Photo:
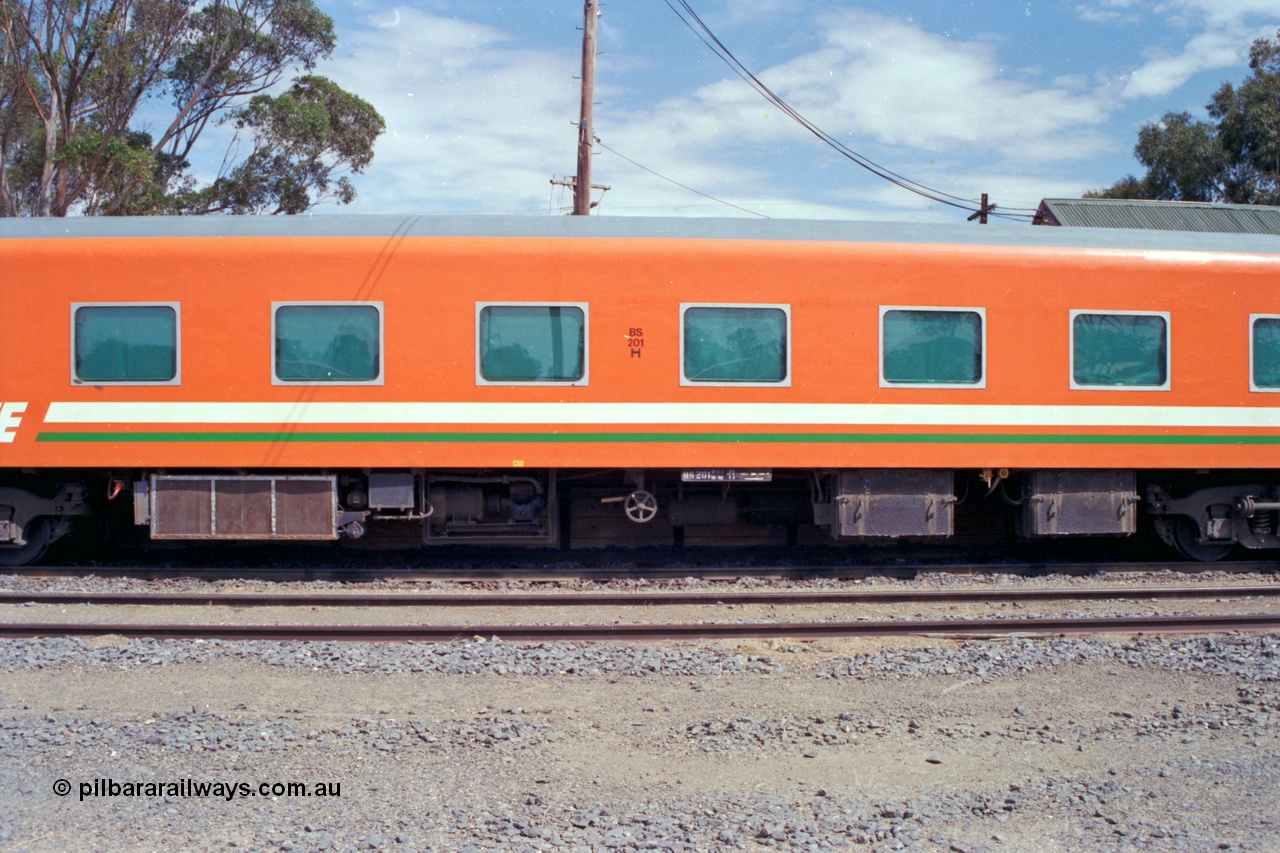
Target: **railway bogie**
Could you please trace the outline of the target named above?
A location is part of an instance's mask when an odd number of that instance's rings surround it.
[[[1153,482],[1147,485],[1145,506],[1154,523],[1154,529],[1161,539],[1189,559],[1211,561],[1225,557],[1237,544],[1252,550],[1280,548],[1280,481],[1242,481],[1238,475],[1224,482],[1222,475],[1211,477],[1201,474],[1163,482]],[[1258,476],[1266,476],[1269,472],[1251,472]]]
[[[51,544],[69,533],[74,519],[92,515],[86,483],[74,481],[74,473],[64,480],[22,474],[0,479],[0,567],[26,565],[42,558]]]
[[[1234,549],[1278,549],[1280,536],[1280,237],[1051,229],[939,229],[842,223],[763,223],[317,217],[300,220],[0,221],[0,566],[30,562],[80,522],[104,523],[112,539],[139,532],[145,542],[411,540],[431,548],[462,543],[570,548],[633,545],[961,540],[975,531],[1036,539],[1151,536],[1193,560],[1219,559]]]

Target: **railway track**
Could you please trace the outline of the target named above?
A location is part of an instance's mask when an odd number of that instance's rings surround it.
[[[1274,614],[1094,617],[1040,617],[1013,619],[903,620],[880,621],[664,624],[407,626],[403,625],[234,625],[63,623],[0,623],[0,638],[119,636],[129,638],[176,639],[414,642],[444,643],[467,638],[497,639],[508,642],[594,641],[650,641],[761,638],[787,638],[799,641],[841,637],[930,636],[942,638],[966,638],[1008,636],[1053,636],[1071,634],[1152,633],[1213,633],[1280,630],[1280,615]]]
[[[744,620],[622,624],[346,624],[196,624],[96,622],[12,622],[0,624],[0,637],[16,638],[113,635],[131,638],[182,639],[447,642],[472,637],[496,638],[506,641],[641,641],[764,638],[818,639],[822,638],[921,635],[947,637],[1035,636],[1118,633],[1206,633],[1280,630],[1280,613],[1256,613],[988,618],[791,621]],[[1130,586],[939,590],[785,590],[751,591],[500,593],[288,593],[0,592],[0,604],[120,607],[212,607],[233,609],[260,607],[379,608],[573,606],[578,608],[757,605],[861,605],[939,602],[953,604],[1062,601],[1231,600],[1280,597],[1280,584],[1213,586]]]
[[[156,593],[148,592],[0,591],[0,604],[39,604],[137,606],[301,607],[410,607],[561,606],[788,605],[831,604],[959,603],[1184,599],[1198,600],[1280,596],[1280,584],[1215,586],[1155,586],[1059,587],[986,589],[812,590],[774,590],[752,591],[730,590],[532,593],[528,592],[424,593],[306,593],[286,592],[254,593]]]
[[[653,555],[578,555],[547,565],[545,554],[523,566],[520,558],[507,555],[490,563],[434,566],[377,564],[353,565],[325,565],[322,561],[304,566],[210,564],[195,566],[138,565],[67,565],[8,568],[0,571],[0,577],[70,577],[131,578],[145,580],[176,579],[294,581],[364,581],[384,579],[477,582],[512,580],[546,582],[569,580],[676,580],[691,577],[708,580],[767,579],[852,579],[867,578],[912,579],[923,574],[956,575],[1006,574],[1036,576],[1052,575],[1077,576],[1106,572],[1120,574],[1165,572],[1194,575],[1208,571],[1237,574],[1280,574],[1280,560],[1244,560],[1200,564],[1183,561],[1010,559],[968,563],[910,559],[842,563],[834,566],[800,559],[763,565],[722,557],[715,565],[694,558],[688,561],[665,552],[655,559]]]

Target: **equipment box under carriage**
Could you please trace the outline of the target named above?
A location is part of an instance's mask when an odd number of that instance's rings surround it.
[[[1028,536],[1131,535],[1137,531],[1138,500],[1135,471],[1074,471],[1032,471],[1025,474],[1020,522],[1023,533]]]
[[[339,536],[336,477],[320,475],[156,475],[134,484],[135,522],[149,524],[151,538],[161,540],[332,540]]]
[[[834,479],[836,517],[831,525],[831,535],[836,538],[855,537],[902,537],[951,536],[954,531],[954,471],[917,471],[861,470],[837,472]]]

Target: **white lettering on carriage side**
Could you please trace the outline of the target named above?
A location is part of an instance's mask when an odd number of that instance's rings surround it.
[[[0,404],[0,443],[12,443],[17,429],[21,422],[21,416],[27,408],[27,402],[5,402]]]

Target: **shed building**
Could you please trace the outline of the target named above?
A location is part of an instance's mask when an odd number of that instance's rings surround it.
[[[1107,199],[1043,199],[1040,204],[1031,224],[1040,225],[1229,233],[1271,234],[1280,235],[1280,207],[1271,206],[1170,201]]]

